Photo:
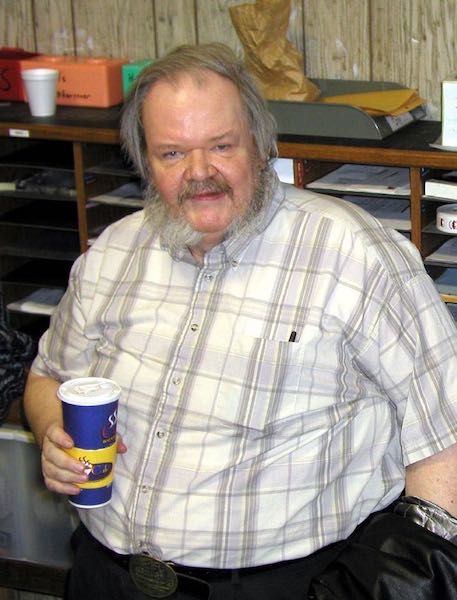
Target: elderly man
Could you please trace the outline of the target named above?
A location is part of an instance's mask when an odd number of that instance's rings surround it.
[[[409,540],[411,526],[429,555],[436,549],[452,557],[457,494],[457,394],[454,379],[457,363],[455,326],[412,244],[353,205],[278,183],[272,164],[276,154],[274,121],[247,71],[228,48],[218,44],[181,47],[151,65],[140,76],[125,105],[122,122],[123,142],[139,172],[149,183],[144,209],[110,226],[74,266],[67,291],[43,338],[26,387],[26,413],[42,451],[43,475],[49,490],[75,496],[86,478],[79,463],[64,452],[74,443],[64,431],[56,390],[61,382],[86,375],[112,378],[123,388],[118,414],[119,448],[112,502],[100,508],[79,511],[82,523],[74,536],[75,560],[69,587],[70,599],[223,598],[277,600],[311,598],[399,598],[405,585],[418,598],[446,597],[441,583],[420,583],[414,563],[420,552],[408,552],[394,536]],[[374,567],[350,559],[364,543],[370,544]],[[407,496],[386,512],[406,487]],[[448,577],[441,568],[429,580]]]

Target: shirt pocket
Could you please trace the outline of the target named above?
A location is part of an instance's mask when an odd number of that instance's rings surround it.
[[[237,417],[244,426],[260,429],[271,427],[280,428],[295,419],[301,422],[305,413],[313,412],[315,418],[320,411],[325,411],[336,404],[341,393],[341,376],[345,368],[340,364],[342,334],[334,326],[328,331],[318,323],[309,323],[298,325],[284,323],[275,326],[273,335],[261,320],[240,318],[233,329],[232,343],[224,365],[223,380],[228,383],[221,386],[218,402],[221,413],[231,404],[235,404]],[[292,332],[296,332],[294,341],[290,341]]]
[[[215,407],[215,413],[237,425],[256,430],[262,430],[270,426],[278,420],[290,417],[301,411],[299,394],[303,357],[303,350],[297,334],[296,341],[289,341],[292,329],[290,325],[276,327],[274,336],[266,336],[261,321],[241,317],[233,327],[230,348],[225,348],[219,387]]]

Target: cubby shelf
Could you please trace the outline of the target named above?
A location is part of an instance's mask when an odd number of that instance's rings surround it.
[[[19,177],[51,169],[72,176],[74,188],[68,192],[44,190],[0,190],[0,279],[6,303],[20,301],[20,295],[30,293],[30,287],[38,284],[26,279],[27,270],[41,270],[40,264],[60,264],[61,279],[65,279],[69,266],[79,254],[87,249],[91,240],[109,223],[138,208],[92,202],[97,195],[105,194],[133,178],[134,174],[121,151],[119,133],[120,106],[104,109],[59,107],[53,117],[37,119],[30,116],[27,105],[19,102],[0,108],[0,182],[16,181]],[[410,188],[410,219],[407,234],[419,250],[424,260],[448,238],[434,227],[434,215],[441,199],[424,197],[424,181],[432,171],[434,176],[445,170],[457,169],[457,153],[439,150],[430,146],[439,136],[442,124],[432,121],[418,121],[380,141],[288,135],[280,135],[278,145],[280,157],[294,159],[295,184],[302,186],[342,164],[382,165],[409,168]],[[48,288],[58,284],[53,279],[53,269],[43,269],[42,284]],[[433,263],[429,271],[432,276],[449,265]],[[457,294],[441,293],[446,302],[457,303]]]

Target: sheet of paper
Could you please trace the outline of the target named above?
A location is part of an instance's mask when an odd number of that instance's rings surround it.
[[[344,195],[342,198],[359,206],[381,221],[386,226],[405,231],[411,231],[410,203],[409,200],[397,199],[398,198],[371,197]]]
[[[285,183],[294,184],[294,178],[293,159],[277,158],[273,165],[277,173],[280,180]]]
[[[35,314],[51,315],[64,293],[64,289],[54,288],[40,288],[23,298],[14,302],[9,303],[7,307],[9,310]]]
[[[438,263],[448,262],[457,264],[457,236],[455,236],[446,241],[446,242],[435,251],[426,257],[426,261],[429,263],[435,262]]]
[[[434,282],[439,292],[443,294],[456,295],[457,293],[457,268],[448,268],[443,271],[443,273],[434,280]]]
[[[316,190],[320,189],[327,190],[354,192],[377,193],[391,195],[400,195],[409,196],[410,192],[409,169],[402,167],[394,167],[371,165],[345,164],[322,177],[308,184],[307,188]]]

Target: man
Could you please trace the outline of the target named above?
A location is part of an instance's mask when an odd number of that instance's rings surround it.
[[[353,535],[373,531],[372,514],[377,518],[405,489],[408,496],[395,510],[428,519],[428,529],[442,525],[443,538],[409,522],[452,555],[455,547],[444,537],[452,537],[457,494],[456,443],[457,395],[454,383],[457,349],[454,324],[423,268],[419,254],[407,240],[354,206],[278,183],[271,164],[276,152],[274,122],[249,75],[230,50],[219,44],[179,48],[143,71],[126,103],[122,123],[123,142],[141,175],[150,182],[144,209],[110,226],[73,268],[68,289],[42,341],[27,386],[25,410],[42,451],[43,473],[48,489],[72,496],[86,479],[79,464],[64,452],[73,442],[64,432],[56,392],[60,382],[79,376],[111,377],[123,388],[117,426],[121,433],[112,502],[101,508],[79,511],[83,524],[75,536],[76,555],[69,587],[69,598],[179,598],[295,599],[308,597],[357,599],[354,584],[364,597],[399,597],[397,581],[388,596],[383,575],[393,570],[382,562],[387,555],[407,573],[400,558],[385,549],[385,538],[392,539],[385,520],[371,590],[354,583],[340,562],[354,552]],[[330,595],[333,582],[349,582],[349,595]],[[356,572],[369,571],[366,564],[357,564]]]

